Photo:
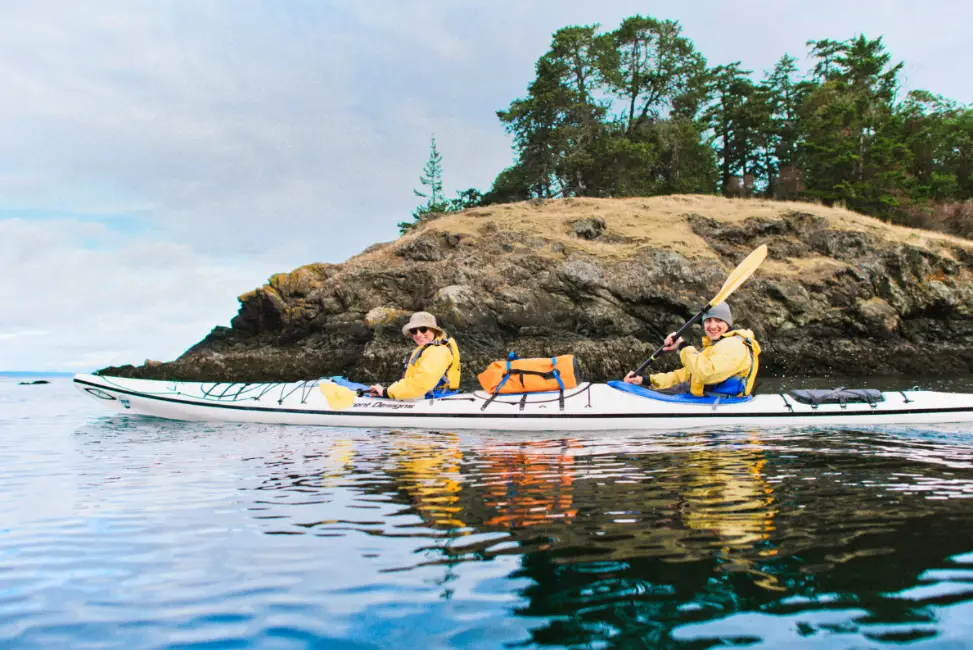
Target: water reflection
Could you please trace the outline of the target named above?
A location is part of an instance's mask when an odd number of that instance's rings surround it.
[[[463,478],[460,471],[463,456],[458,435],[450,433],[435,436],[413,433],[398,433],[391,458],[389,474],[398,489],[405,494],[415,511],[428,526],[437,529],[465,528],[466,524],[460,516],[463,509],[459,502]]]
[[[750,575],[758,587],[784,592],[775,575],[759,569],[759,565],[778,553],[772,541],[778,507],[773,488],[763,474],[768,461],[760,446],[759,431],[751,431],[747,437],[748,447],[734,449],[721,446],[690,454],[685,472],[686,482],[682,495],[684,502],[681,519],[682,525],[690,531],[708,531],[714,535],[714,544],[719,547],[715,554],[720,560],[719,568],[721,572],[742,572]]]
[[[412,560],[398,558],[384,569],[407,572],[435,566],[442,598],[455,597],[451,584],[468,566],[512,556],[519,560],[508,580],[529,582],[518,591],[525,601],[516,614],[546,622],[531,633],[535,643],[670,646],[684,642],[705,646],[724,638],[744,642],[767,638],[762,632],[733,632],[744,612],[797,617],[806,635],[827,631],[871,639],[922,638],[937,618],[927,607],[967,601],[973,593],[971,574],[943,573],[952,556],[968,552],[973,545],[960,531],[973,522],[973,513],[960,497],[973,495],[967,450],[925,437],[897,437],[881,432],[831,432],[825,441],[813,433],[766,433],[759,430],[679,435],[667,439],[631,437],[608,445],[593,437],[534,439],[475,437],[451,433],[397,432],[331,439],[304,458],[306,472],[295,472],[293,461],[275,468],[258,489],[280,491],[317,485],[300,503],[321,499],[346,514],[300,523],[281,499],[261,501],[276,516],[275,532],[289,520],[304,530],[335,537],[353,530],[388,539],[412,537]]]
[[[577,441],[563,439],[547,441],[527,441],[516,443],[486,445],[476,451],[475,461],[478,466],[478,475],[469,488],[474,498],[480,497],[487,512],[481,525],[490,528],[519,529],[549,523],[553,520],[564,522],[574,519],[577,513],[574,503],[573,489],[574,477],[574,457],[568,452],[581,447]]]
[[[66,383],[59,391],[0,394],[0,492],[0,647],[475,647],[708,647],[724,644],[839,647],[966,647],[973,636],[972,432],[962,427],[702,432],[527,434],[378,431],[172,422],[120,416],[108,417]]]

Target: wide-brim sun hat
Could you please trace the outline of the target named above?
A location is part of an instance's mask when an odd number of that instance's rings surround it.
[[[728,304],[722,301],[705,312],[702,319],[704,321],[710,318],[716,318],[725,322],[729,325],[733,325],[733,318],[732,313]]]
[[[427,312],[414,312],[407,323],[403,326],[402,331],[405,336],[411,336],[410,330],[420,327],[425,327],[436,330],[439,334],[443,334],[443,330],[438,325],[434,316]]]

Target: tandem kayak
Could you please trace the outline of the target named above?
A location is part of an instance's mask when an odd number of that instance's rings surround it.
[[[802,399],[803,390],[738,398],[672,396],[618,382],[584,383],[563,393],[537,393],[493,396],[480,390],[428,399],[401,401],[357,395],[341,408],[334,408],[324,393],[336,386],[357,386],[340,378],[282,383],[207,383],[133,379],[81,374],[74,377],[75,387],[119,413],[189,421],[230,422],[381,428],[468,429],[526,431],[677,430],[687,428],[827,426],[901,424],[927,424],[973,422],[973,394],[911,390],[890,392],[826,390],[816,391],[816,399]]]

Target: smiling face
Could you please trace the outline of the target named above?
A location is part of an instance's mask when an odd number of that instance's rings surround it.
[[[729,330],[730,326],[723,320],[716,318],[709,318],[704,321],[703,326],[706,335],[709,339],[711,343],[715,343]]]
[[[435,329],[424,327],[419,327],[410,330],[411,335],[414,342],[418,347],[434,341],[437,333]]]

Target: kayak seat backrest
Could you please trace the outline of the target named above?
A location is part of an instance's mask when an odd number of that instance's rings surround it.
[[[746,392],[746,382],[744,378],[734,376],[717,384],[705,386],[705,390],[704,395],[710,396],[731,397],[736,397]]]
[[[836,389],[803,389],[790,391],[790,396],[798,402],[815,406],[822,404],[868,403],[873,404],[884,400],[882,393],[876,389],[850,389],[841,387]]]
[[[665,402],[692,404],[726,404],[743,403],[752,400],[752,396],[736,397],[729,397],[718,395],[712,395],[696,396],[689,393],[679,393],[673,394],[665,393],[622,381],[614,380],[606,383],[616,389],[642,397]]]

